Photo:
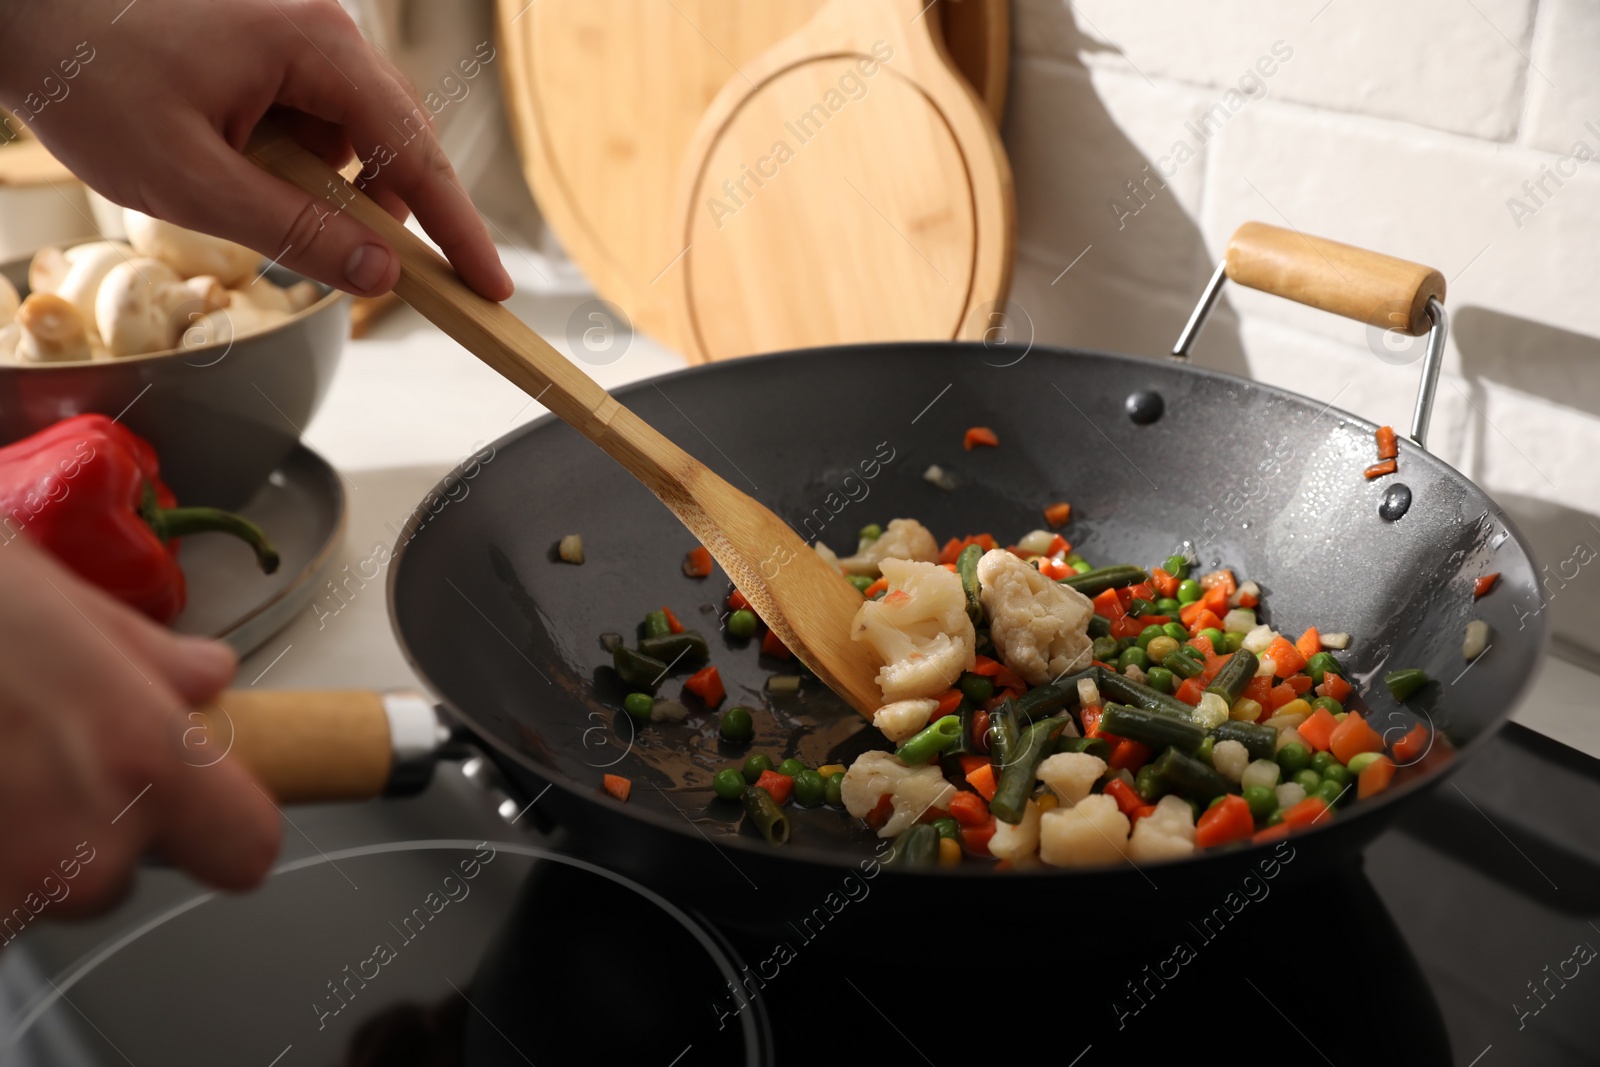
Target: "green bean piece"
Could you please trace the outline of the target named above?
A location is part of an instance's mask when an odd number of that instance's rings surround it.
[[[740,770],[733,768],[725,768],[717,773],[713,779],[713,790],[718,797],[725,800],[737,800],[741,798],[747,785]]]
[[[1039,765],[1046,756],[1054,751],[1054,743],[1066,725],[1065,718],[1051,718],[1033,723],[1022,731],[1015,747],[1004,764],[994,797],[990,804],[990,811],[998,820],[1014,825],[1021,822],[1036,779]]]
[[[1086,562],[1080,559],[1070,565],[1078,575],[1084,575],[1090,573],[1094,568]]]
[[[1162,712],[1107,703],[1100,721],[1100,731],[1140,742],[1157,751],[1169,746],[1191,754],[1197,750],[1206,737],[1205,729],[1191,722]]]
[[[883,528],[880,524],[872,523],[861,528],[858,535],[858,540],[874,541],[878,540],[883,534]]]
[[[1163,793],[1160,782],[1156,779],[1153,766],[1148,763],[1141,767],[1135,777],[1135,790],[1147,803],[1154,804]]]
[[[1164,657],[1160,665],[1176,676],[1186,680],[1203,672],[1203,666],[1187,655],[1181,649]]]
[[[807,768],[805,763],[795,758],[786,758],[774,769],[776,773],[793,778]]]
[[[646,654],[632,650],[620,644],[612,653],[614,669],[624,683],[632,688],[653,694],[667,673],[668,665]]]
[[[1094,639],[1092,643],[1092,659],[1102,662],[1114,662],[1121,650],[1117,639],[1108,636]]]
[[[1147,581],[1149,576],[1143,569],[1131,565],[1118,565],[1096,568],[1061,579],[1061,583],[1069,586],[1086,596],[1092,598],[1108,589],[1122,587]]]
[[[1020,730],[1015,700],[1007,699],[990,712],[990,723],[987,737],[990,754],[996,764],[1003,766],[1009,762],[1010,756],[1018,740]]]
[[[940,833],[930,824],[916,824],[898,836],[895,840],[892,854],[884,865],[896,867],[923,867],[936,865],[938,858]]]
[[[1189,563],[1186,556],[1177,554],[1167,557],[1164,563],[1162,569],[1181,580],[1187,577],[1189,572]]]
[[[727,620],[726,625],[729,634],[733,637],[740,639],[748,639],[754,636],[757,630],[758,618],[754,612],[748,609],[738,609],[730,614]]]
[[[1152,689],[1164,695],[1170,695],[1175,691],[1176,685],[1173,672],[1164,667],[1153,666],[1146,672],[1146,685]]]
[[[1211,767],[1172,748],[1168,748],[1151,764],[1153,777],[1164,791],[1176,793],[1204,804],[1230,791],[1228,782]]]
[[[1131,648],[1137,647],[1137,638],[1133,636],[1118,638],[1118,654]]]
[[[621,634],[610,632],[600,634],[599,640],[604,652],[611,653],[618,647],[624,644],[624,639]]]
[[[1198,582],[1192,579],[1185,579],[1179,585],[1177,598],[1181,603],[1186,605],[1200,600],[1203,593]]]
[[[826,782],[817,771],[807,768],[793,776],[793,795],[796,802],[802,806],[811,807],[821,805],[824,801],[826,793]]]
[[[1326,673],[1330,671],[1342,677],[1344,672],[1341,664],[1330,652],[1320,651],[1310,657],[1304,669],[1312,677],[1314,686],[1319,686],[1323,684]]]
[[[1135,666],[1143,670],[1149,666],[1149,658],[1145,650],[1136,646],[1127,649],[1122,652],[1117,661],[1118,670],[1124,672],[1131,666]]]
[[[624,699],[624,709],[628,714],[637,719],[646,720],[650,718],[654,703],[654,698],[647,692],[631,692]]]
[[[980,545],[972,544],[965,547],[959,554],[956,561],[957,573],[960,579],[966,601],[966,610],[970,620],[976,625],[984,619],[984,609],[980,594],[980,586],[977,574],[977,565],[985,551]]]
[[[1246,688],[1255,675],[1259,665],[1256,653],[1242,649],[1231,655],[1214,677],[1212,682],[1204,691],[1220,695],[1230,707],[1242,696]]]
[[[784,845],[789,839],[790,821],[767,790],[752,785],[747,787],[741,795],[746,814],[770,845]]]
[[[1196,646],[1192,644],[1185,644],[1180,646],[1179,651],[1182,654],[1203,667],[1206,661],[1205,653]]]
[[[1042,686],[1034,687],[1014,702],[1014,711],[1019,718],[1030,722],[1055,713],[1066,707],[1076,706],[1078,699],[1077,683],[1079,679],[1087,677],[1098,681],[1103,672],[1099,667],[1091,666],[1083,670]]]
[[[1425,672],[1419,669],[1403,669],[1387,673],[1383,679],[1395,701],[1404,702],[1423,686],[1429,683],[1430,679]]]
[[[1230,719],[1211,730],[1211,736],[1218,743],[1225,740],[1232,740],[1244,745],[1252,760],[1272,760],[1276,751],[1277,730],[1267,725]]]
[[[1311,760],[1311,752],[1308,747],[1298,742],[1292,742],[1277,750],[1276,759],[1286,781],[1298,772],[1309,768]]]
[[[742,774],[747,782],[753,784],[763,772],[772,769],[774,765],[772,760],[768,755],[758,753],[748,757],[742,766]]]
[[[1254,817],[1259,820],[1267,817],[1279,806],[1275,790],[1269,787],[1256,785],[1243,788],[1242,795]]]
[[[1162,626],[1166,635],[1181,644],[1189,639],[1189,635],[1187,629],[1178,621],[1170,621]]]
[[[836,772],[825,781],[825,801],[828,806],[839,808],[843,808],[842,793],[842,786],[845,776],[845,772]]]
[[[1319,696],[1312,699],[1310,703],[1313,709],[1321,708],[1336,716],[1341,714],[1345,710],[1340,702],[1333,698],[1325,696]]]
[[[961,721],[957,715],[946,715],[937,720],[904,742],[894,755],[908,766],[923,764],[956,741],[962,733]]]
[[[960,824],[952,817],[946,816],[935,819],[930,823],[935,829],[941,839],[960,840]]]
[[[700,663],[709,659],[709,647],[703,635],[694,630],[686,630],[681,633],[642,638],[638,644],[638,651],[644,655],[668,665]]]
[[[1189,705],[1157,690],[1148,684],[1141,684],[1123,675],[1102,671],[1097,683],[1103,694],[1115,701],[1171,715],[1184,720],[1192,720],[1195,710]],[[1172,673],[1164,668],[1152,667],[1151,671],[1162,670],[1170,677]]]
[[[719,736],[725,741],[736,744],[748,743],[753,737],[754,730],[752,714],[749,709],[742,706],[733,706],[723,712],[719,725]]]
[[[665,636],[671,634],[671,627],[666,614],[662,609],[647,613],[641,625],[641,638],[645,638]]]
[[[1097,614],[1092,615],[1087,626],[1087,634],[1091,639],[1110,636],[1110,621],[1105,617]]]
[[[1291,781],[1302,786],[1308,795],[1313,794],[1322,782],[1321,776],[1314,770],[1308,767],[1294,774]]]
[[[958,687],[966,698],[976,704],[982,704],[991,698],[994,693],[994,683],[987,677],[969,672],[964,672],[959,680]]]
[[[1112,752],[1111,746],[1103,737],[1068,737],[1064,730],[1062,735],[1058,738],[1055,747],[1055,752],[1083,752],[1097,757],[1108,763]]]

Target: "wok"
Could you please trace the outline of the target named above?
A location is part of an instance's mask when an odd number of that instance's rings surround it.
[[[972,343],[905,343],[789,352],[703,367],[626,387],[617,399],[800,530],[845,554],[863,525],[909,515],[943,538],[987,530],[1008,541],[1037,526],[1046,502],[1071,501],[1073,546],[1094,563],[1147,562],[1189,548],[1206,568],[1224,564],[1263,587],[1264,619],[1291,635],[1310,625],[1354,635],[1344,660],[1376,726],[1390,742],[1424,719],[1445,738],[1388,790],[1277,846],[1234,846],[1160,866],[994,873],[986,863],[911,872],[876,865],[882,844],[862,823],[834,809],[794,810],[790,844],[771,848],[709,787],[714,773],[756,751],[822,765],[886,743],[841,701],[813,682],[794,698],[766,698],[762,684],[774,671],[793,671],[721,630],[726,581],[684,577],[681,560],[695,542],[649,492],[568,426],[547,417],[507,436],[440,482],[406,526],[388,575],[391,613],[399,644],[424,682],[526,789],[533,817],[565,828],[567,845],[727,924],[763,928],[868,912],[846,907],[854,892],[889,893],[896,914],[1005,901],[1118,900],[1128,905],[1218,900],[1268,863],[1298,882],[1350,857],[1478,747],[1510,714],[1544,648],[1536,571],[1524,542],[1495,502],[1422,446],[1444,341],[1443,281],[1435,271],[1333,243],[1248,224],[1236,236],[1169,361],[1041,346],[1023,352]],[[1399,474],[1375,482],[1362,476],[1375,454],[1372,423],[1290,392],[1187,364],[1186,354],[1226,278],[1429,339],[1411,440],[1400,443]],[[762,708],[751,747],[719,742],[714,714],[638,727],[620,708],[625,691],[597,637],[631,630],[646,611],[665,605],[709,636],[730,700]],[[1376,680],[1396,667],[1420,667],[1437,680],[1402,706]],[[1459,649],[1470,618],[1492,626],[1491,649],[1469,667]],[[585,538],[587,563],[557,563],[553,545],[573,532]],[[974,424],[994,428],[1001,446],[964,453],[961,436]],[[606,772],[632,779],[632,797],[619,804],[600,788]],[[382,784],[388,756],[381,752],[349,794]],[[949,469],[960,484],[942,489],[923,477],[931,463]],[[1473,578],[1500,572],[1493,595],[1474,602]],[[339,738],[330,726],[301,753]]]

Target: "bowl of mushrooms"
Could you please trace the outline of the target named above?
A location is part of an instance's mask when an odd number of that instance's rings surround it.
[[[244,247],[177,227],[130,210],[125,212],[126,241],[95,240],[38,250],[31,258],[0,264],[0,444],[12,442],[72,415],[94,411],[117,417],[156,447],[165,479],[180,497],[227,508],[242,506],[293,448],[325,395],[348,332],[348,301],[342,294],[272,265]]]

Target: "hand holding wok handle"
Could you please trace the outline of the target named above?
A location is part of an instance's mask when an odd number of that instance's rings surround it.
[[[1443,306],[1446,282],[1438,270],[1406,260],[1263,223],[1247,221],[1231,237],[1226,252],[1172,351],[1173,358],[1186,359],[1226,280],[1362,322],[1376,329],[1429,338],[1410,437],[1423,448],[1449,325]]]
[[[430,701],[411,692],[236,690],[223,693],[213,704],[191,713],[176,738],[183,761],[201,768],[228,757],[244,765],[276,801],[284,804],[366,799],[417,793],[429,783],[437,755],[450,736]]]

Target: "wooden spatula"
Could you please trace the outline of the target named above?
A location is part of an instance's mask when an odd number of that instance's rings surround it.
[[[850,627],[863,596],[803,541],[786,522],[707,468],[632,413],[503,306],[470,291],[444,259],[331,168],[278,131],[262,130],[252,139],[246,154],[266,171],[349,213],[389,242],[401,261],[398,295],[475,355],[591,440],[651,490],[705,546],[771,629],[820,679],[868,718],[883,702],[874,678],[879,665],[866,645],[850,640]]]

